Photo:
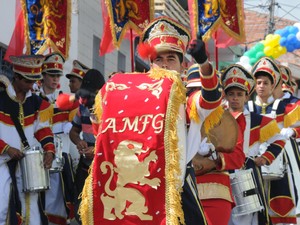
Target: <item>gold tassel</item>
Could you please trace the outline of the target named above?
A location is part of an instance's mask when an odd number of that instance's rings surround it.
[[[191,109],[189,115],[190,119],[195,121],[196,123],[200,123],[200,118],[197,111],[196,102],[197,101],[199,96],[201,93],[200,91],[198,92],[194,95],[192,100]]]
[[[39,112],[40,121],[42,122],[46,122],[47,120],[51,121],[49,120],[52,119],[54,111],[53,110],[53,105],[51,104],[50,103],[49,107]]]
[[[221,119],[224,112],[224,109],[222,105],[220,105],[214,110],[213,110],[205,120],[203,124],[205,133],[208,134],[212,128],[219,124]]]
[[[98,122],[101,120],[102,114],[102,98],[101,91],[99,91],[96,96],[95,99],[94,109],[94,113]]]
[[[290,112],[284,116],[284,126],[285,128],[289,127],[294,124],[298,121],[300,120],[300,109],[298,105],[297,107],[296,107]]]
[[[181,204],[181,182],[180,178],[181,172],[180,167],[178,163],[181,156],[178,144],[177,123],[174,123],[178,118],[179,109],[180,105],[185,103],[186,99],[185,89],[179,77],[177,75],[175,80],[170,93],[166,115],[165,141],[165,150],[166,166],[165,170],[166,178],[166,221],[167,225],[174,225],[185,224],[184,219],[184,215]],[[150,76],[154,75],[154,76],[158,77],[155,70],[155,74],[150,73]],[[168,78],[175,78],[172,73],[170,73],[171,77]],[[166,75],[168,76],[166,72],[162,76]],[[172,173],[169,171],[174,171]]]
[[[93,172],[92,174],[93,163],[92,163],[89,170],[89,174],[85,181],[85,183],[82,192],[79,196],[78,198],[81,198],[81,202],[79,206],[78,213],[79,217],[80,216],[82,224],[85,225],[90,225],[94,224],[93,213],[93,189],[92,180],[93,182],[92,176]]]
[[[278,133],[280,133],[280,130],[277,124],[276,120],[273,120],[265,126],[260,129],[260,141],[261,143],[265,142],[272,137]]]

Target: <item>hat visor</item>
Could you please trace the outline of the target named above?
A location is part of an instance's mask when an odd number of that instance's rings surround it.
[[[187,83],[186,87],[201,87],[202,85],[202,83],[200,82],[193,82],[188,84]]]
[[[83,78],[82,77],[75,74],[66,74],[66,76],[69,80],[71,77],[75,77],[78,78],[82,80]]]
[[[20,74],[21,76],[28,80],[37,81],[42,79],[43,78],[41,74],[35,75],[33,75],[29,74],[31,75]]]
[[[63,72],[59,70],[45,70],[47,71],[42,71],[43,74],[56,75],[58,75],[62,76],[63,74]]]

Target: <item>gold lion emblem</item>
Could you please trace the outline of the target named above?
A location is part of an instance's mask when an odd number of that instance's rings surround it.
[[[124,215],[136,215],[142,220],[152,220],[153,216],[147,214],[149,208],[145,205],[146,201],[145,198],[139,190],[124,186],[128,184],[148,185],[155,189],[160,185],[161,180],[158,178],[151,179],[147,178],[150,174],[149,169],[149,162],[156,162],[157,158],[156,151],[152,151],[143,161],[138,160],[138,155],[148,152],[148,149],[143,151],[141,143],[128,140],[124,140],[119,144],[117,149],[114,152],[115,157],[114,159],[116,166],[115,168],[111,162],[105,161],[101,163],[100,168],[103,174],[107,173],[109,167],[111,174],[104,187],[105,193],[102,194],[100,198],[104,206],[104,219],[115,220],[116,218],[123,219]],[[118,173],[118,176],[115,189],[111,191],[110,186],[114,173]],[[129,201],[130,205],[126,205]],[[114,208],[114,214],[112,213]]]

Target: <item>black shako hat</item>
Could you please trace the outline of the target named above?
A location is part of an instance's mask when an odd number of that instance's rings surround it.
[[[102,76],[101,72],[95,69],[89,69],[83,78],[82,83],[80,89],[86,90],[90,92],[95,92],[100,89],[105,84],[105,80],[103,74]]]

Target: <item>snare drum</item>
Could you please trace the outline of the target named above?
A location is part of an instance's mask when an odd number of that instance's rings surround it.
[[[261,199],[258,193],[258,190],[254,175],[252,169],[248,169],[246,170],[239,170],[232,174],[230,174],[230,180],[232,191],[236,206],[232,209],[232,215],[235,216],[239,216],[248,214],[256,212],[264,209]]]
[[[22,173],[23,187],[23,192],[37,192],[45,190],[48,190],[50,187],[49,171],[48,170],[44,168],[43,161],[43,153],[38,146],[35,146],[28,150],[25,150],[24,153],[25,157],[24,157],[20,160],[20,164]]]
[[[278,180],[284,177],[284,176],[286,172],[286,165],[284,161],[284,152],[281,152],[270,165],[261,166],[261,170],[263,179],[268,181],[273,180]]]
[[[64,159],[62,155],[63,147],[62,141],[60,137],[58,135],[54,135],[54,142],[56,153],[55,152],[55,157],[52,163],[52,167],[50,169],[50,173],[55,173],[63,170],[64,163]]]

